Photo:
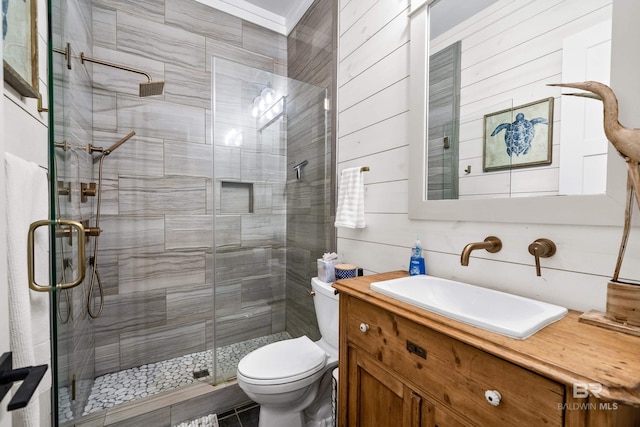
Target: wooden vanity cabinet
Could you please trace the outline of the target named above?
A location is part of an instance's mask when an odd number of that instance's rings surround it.
[[[618,425],[628,427],[640,425],[639,408],[621,405],[619,410],[611,410],[592,397],[579,399],[573,398],[571,387],[489,353],[401,315],[397,307],[354,292],[353,296],[343,286],[340,290],[340,338],[339,427],[403,427],[432,426],[443,427],[476,426],[576,426],[604,427]]]

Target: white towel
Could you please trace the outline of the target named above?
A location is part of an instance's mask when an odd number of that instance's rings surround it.
[[[354,168],[347,168],[342,171],[338,192],[338,197],[335,227],[362,228],[366,227],[364,213],[364,179],[361,166]]]
[[[31,291],[28,286],[27,259],[27,237],[30,224],[35,221],[48,218],[48,184],[46,171],[34,163],[24,160],[9,153],[5,153],[7,232],[8,301],[9,307],[10,347],[13,354],[13,367],[18,368],[50,363],[49,312],[49,294]],[[48,371],[27,407],[12,412],[13,426],[40,426],[39,396],[50,389],[51,373]],[[36,265],[35,272],[36,283],[48,286],[49,257],[48,228],[41,228],[36,233],[34,244]]]

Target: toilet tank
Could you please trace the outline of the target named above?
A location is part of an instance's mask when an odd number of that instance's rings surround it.
[[[338,348],[338,317],[339,309],[338,296],[331,284],[320,280],[315,276],[311,281],[312,290],[315,292],[314,301],[315,310],[320,332],[323,340],[337,350]]]

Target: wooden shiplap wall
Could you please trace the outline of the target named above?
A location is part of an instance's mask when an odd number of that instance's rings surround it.
[[[369,166],[371,171],[365,173],[365,207],[366,229],[338,228],[338,252],[343,260],[364,268],[366,274],[403,269],[407,269],[412,244],[418,234],[424,244],[428,274],[467,282],[555,303],[579,310],[595,309],[604,310],[606,299],[606,285],[613,272],[620,242],[621,227],[574,226],[483,222],[443,221],[410,221],[408,214],[408,164],[409,98],[421,95],[410,93],[409,78],[410,20],[407,15],[410,5],[409,0],[341,0],[339,5],[338,78],[338,173],[346,167]],[[487,235],[496,235],[503,240],[503,250],[495,254],[479,251],[474,252],[467,268],[460,265],[460,252],[468,242],[482,241]],[[554,257],[542,260],[542,277],[535,276],[534,260],[527,250],[529,244],[539,237],[551,238],[559,249]],[[640,234],[630,240],[621,275],[632,280],[640,278]],[[495,84],[507,85],[517,79],[516,75],[495,77]],[[579,7],[583,0],[549,0],[555,3],[567,3],[559,7]],[[478,65],[477,73],[486,71],[485,67]]]

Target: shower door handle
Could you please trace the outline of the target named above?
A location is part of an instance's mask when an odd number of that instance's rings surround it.
[[[61,219],[53,221],[47,220],[42,220],[34,222],[30,225],[28,233],[27,263],[28,271],[28,280],[30,289],[40,292],[48,292],[52,290],[52,286],[43,286],[36,283],[35,278],[35,246],[34,242],[36,229],[42,226],[48,226],[52,225],[57,226],[64,225],[77,230],[78,244],[77,246],[78,250],[78,277],[74,281],[66,283],[60,283],[55,286],[59,289],[68,289],[79,285],[84,280],[86,267],[85,254],[85,233],[84,226],[79,222],[71,220]]]

